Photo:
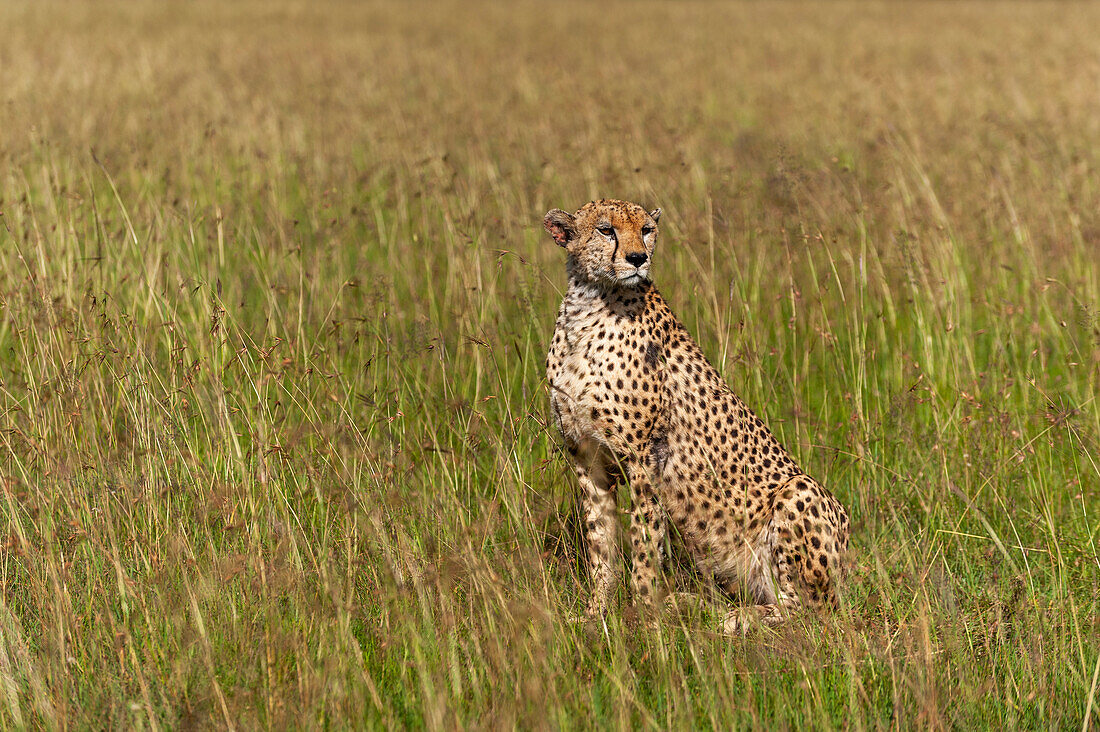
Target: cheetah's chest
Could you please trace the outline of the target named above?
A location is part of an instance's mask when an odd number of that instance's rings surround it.
[[[657,413],[659,364],[652,354],[654,348],[640,317],[633,318],[594,308],[572,307],[567,300],[560,313],[547,363],[552,408],[564,436],[574,440],[594,439],[619,452],[635,446],[650,433]]]

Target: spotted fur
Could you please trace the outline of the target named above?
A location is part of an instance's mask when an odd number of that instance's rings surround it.
[[[603,615],[619,580],[620,568],[616,490],[625,477],[631,493],[631,583],[637,600],[644,606],[654,605],[663,544],[670,519],[700,570],[730,592],[747,591],[757,605],[730,611],[725,620],[726,631],[741,632],[754,618],[772,625],[800,607],[836,603],[836,581],[849,536],[849,518],[840,503],[814,479],[804,473],[756,415],[729,388],[650,281],[649,270],[656,244],[659,213],[624,201],[602,200],[588,203],[573,215],[555,208],[546,215],[543,226],[567,252],[568,290],[560,307],[547,361],[551,411],[574,463],[579,485],[593,586],[587,614]]]

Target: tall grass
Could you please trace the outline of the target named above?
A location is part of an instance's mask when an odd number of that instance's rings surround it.
[[[492,5],[280,3],[19,3],[0,6],[0,535],[0,721],[4,727],[380,726],[477,727],[1094,727],[1100,719],[1100,500],[1100,103],[1096,8],[1090,5],[971,3]],[[717,636],[713,617],[671,617],[653,630],[635,622],[627,595],[599,629],[566,622],[583,605],[587,581],[575,531],[572,479],[546,418],[543,356],[564,281],[561,253],[538,228],[542,213],[603,195],[664,207],[655,279],[709,356],[808,469],[847,505],[854,521],[852,567],[840,612],[733,639]]]

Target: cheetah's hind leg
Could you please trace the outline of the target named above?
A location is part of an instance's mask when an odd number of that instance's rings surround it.
[[[778,625],[807,605],[814,608],[837,604],[836,578],[841,572],[841,555],[847,546],[847,517],[837,510],[839,505],[821,486],[806,476],[801,476],[783,487],[775,500],[772,517],[757,547],[753,570],[747,583],[760,604],[731,610],[726,616],[723,629],[727,634],[742,635],[755,623],[771,626]]]
[[[790,550],[774,546],[774,542],[764,542],[761,552],[768,552],[768,556],[758,556],[746,587],[759,604],[736,607],[727,612],[722,623],[722,632],[728,635],[743,636],[754,625],[776,626],[785,621],[789,616],[803,608],[793,570]]]

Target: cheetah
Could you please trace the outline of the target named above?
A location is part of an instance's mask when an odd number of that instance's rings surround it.
[[[630,495],[631,585],[637,605],[651,611],[659,599],[657,583],[669,519],[700,572],[728,594],[748,594],[757,604],[727,610],[722,623],[726,633],[743,633],[754,622],[775,625],[800,608],[836,605],[838,580],[849,537],[849,519],[842,505],[814,479],[804,473],[758,417],[730,389],[651,282],[650,269],[658,236],[659,208],[649,211],[634,203],[605,199],[588,203],[573,214],[555,208],[545,215],[544,227],[567,254],[568,288],[559,310],[546,364],[552,416],[573,462],[581,493],[581,511],[593,586],[585,615],[591,619],[605,614],[622,572],[616,490],[625,479]]]

